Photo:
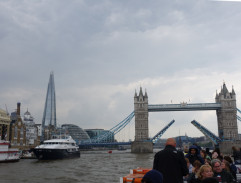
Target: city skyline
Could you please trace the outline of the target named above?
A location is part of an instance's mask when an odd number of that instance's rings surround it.
[[[29,110],[38,124],[42,122],[47,85],[50,71],[54,71],[55,78],[57,123],[61,124],[68,123],[74,124],[84,129],[89,128],[102,128],[108,130],[128,116],[134,109],[134,98],[135,90],[139,91],[140,86],[147,91],[149,104],[178,104],[182,102],[195,103],[214,103],[216,92],[220,92],[223,82],[225,82],[230,93],[233,86],[237,96],[237,107],[241,109],[241,86],[240,82],[241,54],[239,50],[241,43],[239,21],[241,17],[240,11],[241,3],[203,0],[192,1],[188,0],[167,1],[130,1],[126,2],[114,0],[96,1],[33,1],[28,0],[23,2],[12,0],[0,2],[0,22],[1,26],[0,37],[0,48],[1,61],[0,74],[1,78],[0,107],[5,110],[5,103],[9,112],[15,111],[17,102],[21,102],[23,111]],[[175,122],[163,137],[182,135],[186,133],[192,137],[203,134],[190,123],[194,119],[217,135],[217,120],[215,111],[199,111],[197,112],[166,112],[150,113],[149,118],[149,132],[152,137],[174,118]],[[134,132],[130,127],[132,137]]]

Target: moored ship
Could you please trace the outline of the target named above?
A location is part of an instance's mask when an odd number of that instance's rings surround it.
[[[79,158],[80,156],[80,152],[79,147],[76,143],[72,138],[71,136],[66,137],[68,138],[54,139],[44,141],[44,143],[38,146],[33,149],[34,153],[39,160],[47,160],[56,159],[75,158]]]
[[[4,140],[0,140],[0,162],[15,162],[19,161],[20,157],[20,154],[18,149],[13,149],[9,148],[10,146],[10,142]]]

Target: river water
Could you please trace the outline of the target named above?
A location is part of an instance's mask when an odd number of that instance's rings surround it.
[[[142,154],[138,154],[130,153],[130,150],[118,151],[119,150],[114,150],[109,154],[107,149],[102,151],[87,151],[81,152],[81,157],[76,159],[55,160],[49,161],[41,161],[34,159],[22,159],[18,162],[12,163],[0,163],[0,182],[3,183],[120,183],[120,178],[129,174],[130,169],[134,169],[138,167],[148,168],[152,168],[154,155],[157,150],[153,153]]]

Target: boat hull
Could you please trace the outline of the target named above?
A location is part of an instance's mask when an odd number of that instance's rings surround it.
[[[15,159],[8,159],[0,160],[0,163],[6,163],[17,162],[21,159],[17,158]]]
[[[80,156],[80,151],[74,151],[70,152],[66,149],[36,149],[36,148],[33,150],[36,157],[40,160],[49,160],[60,159],[75,158],[79,158]]]

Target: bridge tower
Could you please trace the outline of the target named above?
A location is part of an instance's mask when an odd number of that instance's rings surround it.
[[[140,88],[139,97],[135,91],[134,101],[135,119],[135,141],[140,141],[147,140],[149,136],[148,127],[148,97],[146,91],[144,96],[141,88]]]
[[[217,92],[215,99],[216,103],[220,103],[221,105],[221,109],[216,110],[218,125],[218,134],[219,136],[223,141],[219,144],[221,152],[226,153],[230,153],[231,151],[232,146],[240,146],[240,142],[238,138],[237,114],[236,99],[236,95],[234,90],[232,87],[232,92],[229,92],[227,88],[225,83],[224,83],[219,94]]]
[[[149,136],[148,119],[148,98],[146,90],[144,95],[141,86],[140,89],[139,95],[135,92],[134,100],[135,120],[135,140],[136,141],[132,142],[131,148],[131,152],[136,153],[140,153],[153,152],[153,143],[149,141],[148,140]]]

